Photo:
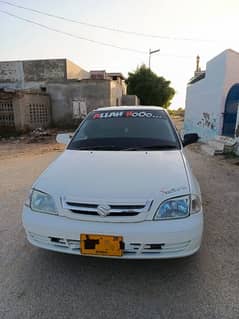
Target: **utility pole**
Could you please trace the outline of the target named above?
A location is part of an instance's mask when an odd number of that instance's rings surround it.
[[[151,66],[151,55],[160,51],[160,49],[152,50],[152,52],[150,48],[149,51],[149,70]]]

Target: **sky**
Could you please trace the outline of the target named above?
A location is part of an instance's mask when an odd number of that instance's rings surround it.
[[[136,52],[118,49],[66,36],[17,19],[0,12],[0,61],[30,59],[59,58],[68,58],[88,71],[93,70],[105,70],[109,72],[122,72],[127,78],[128,72],[132,72],[143,63],[148,64],[148,49],[160,49],[159,53],[152,55],[151,62],[151,69],[160,76],[164,77],[171,82],[171,86],[176,90],[176,95],[172,101],[171,108],[185,107],[186,84],[193,75],[196,63],[196,55],[200,56],[201,69],[205,69],[207,61],[225,50],[230,48],[239,51],[239,39],[237,35],[239,4],[239,0],[202,0],[198,1],[190,0],[96,0],[9,0],[11,3],[39,10],[59,16],[92,24],[141,33],[146,33],[160,37],[143,37],[99,29],[42,15],[11,6],[0,1],[0,9],[19,16],[77,36],[144,52]]]

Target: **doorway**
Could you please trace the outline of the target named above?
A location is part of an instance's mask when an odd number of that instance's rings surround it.
[[[236,125],[237,119],[237,115],[239,103],[239,84],[234,84],[236,85],[233,85],[228,94],[226,99],[224,115],[223,126],[222,135],[224,136],[233,137],[234,139],[235,135]]]

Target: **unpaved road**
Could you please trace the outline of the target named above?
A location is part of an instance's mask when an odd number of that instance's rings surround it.
[[[60,152],[51,147],[43,149],[39,145],[24,148],[21,154],[17,154],[17,148],[0,156],[0,300],[0,319],[29,319],[42,318],[46,319],[113,318],[197,319],[202,318],[214,319],[239,318],[239,178],[239,167],[231,164],[222,159],[208,157],[194,150],[188,150],[188,155],[195,173],[199,180],[203,193],[205,216],[205,229],[203,245],[199,253],[189,258],[164,261],[128,261],[90,258],[54,253],[35,248],[27,243],[21,223],[21,211],[24,199],[32,183],[39,174]]]

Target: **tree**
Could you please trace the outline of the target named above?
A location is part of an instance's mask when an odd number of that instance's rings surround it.
[[[127,86],[127,94],[133,94],[138,96],[142,105],[152,105],[161,106],[168,109],[171,100],[175,94],[175,91],[170,85],[171,82],[166,80],[164,77],[160,77],[144,65],[139,66],[134,73],[129,73],[128,79],[126,80]]]

